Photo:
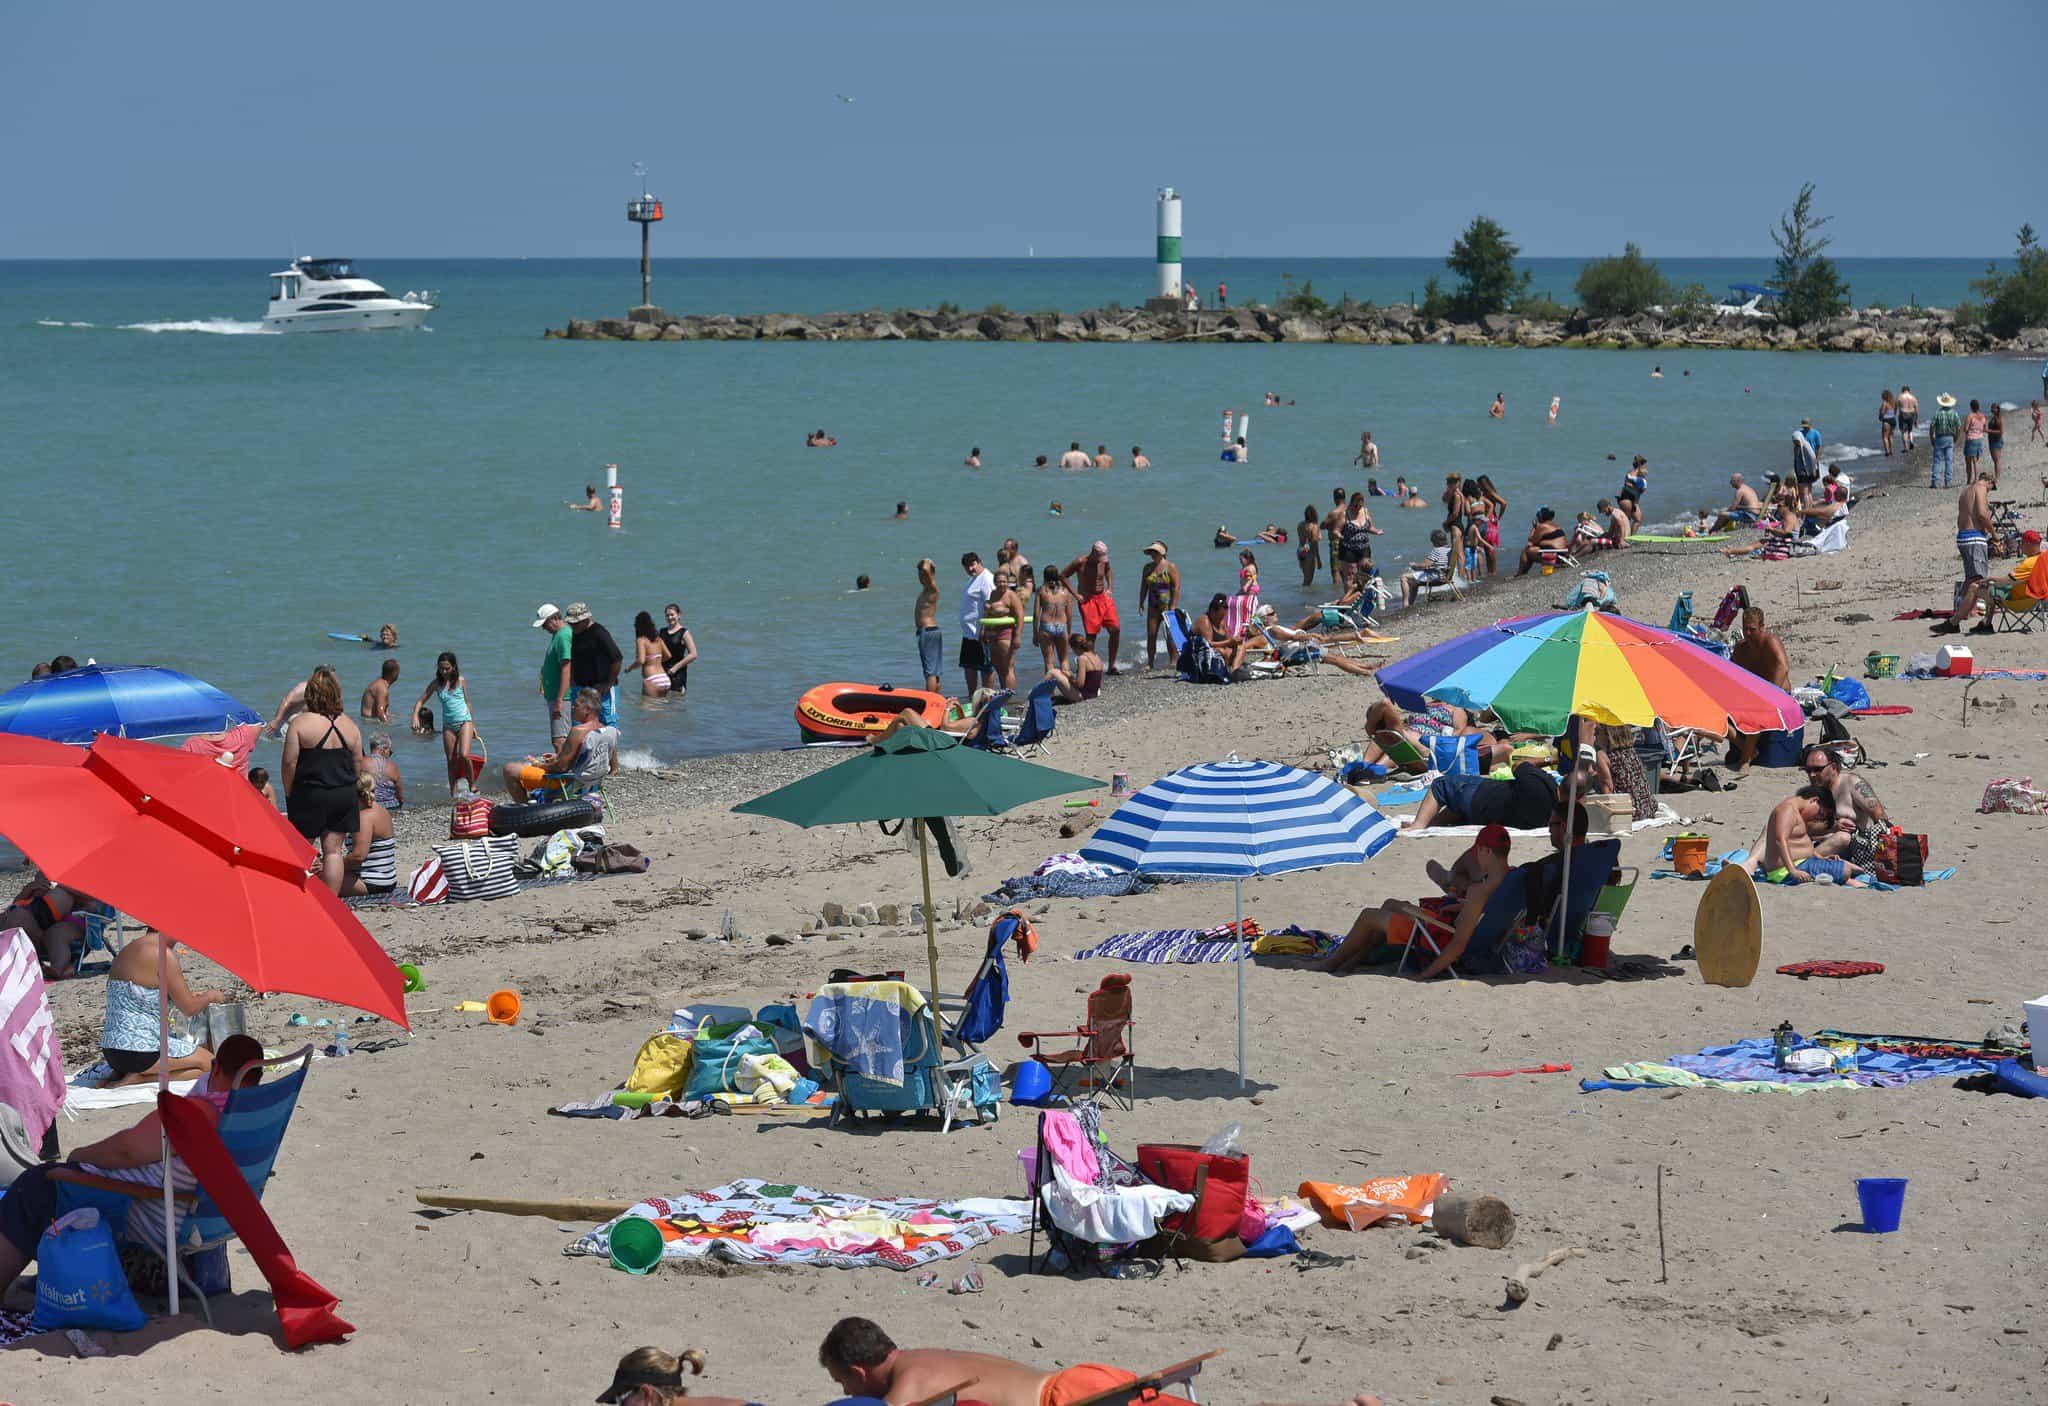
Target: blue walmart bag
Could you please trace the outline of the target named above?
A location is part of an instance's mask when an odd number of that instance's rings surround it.
[[[38,1331],[72,1328],[134,1331],[145,1325],[146,1317],[134,1300],[110,1229],[96,1208],[85,1208],[57,1219],[43,1235],[37,1250],[37,1291],[32,1325]]]

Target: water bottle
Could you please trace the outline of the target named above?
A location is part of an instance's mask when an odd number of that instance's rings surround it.
[[[1241,1156],[1242,1146],[1242,1124],[1235,1121],[1216,1131],[1201,1147],[1201,1152],[1206,1155],[1229,1157]]]
[[[1786,1060],[1796,1044],[1797,1036],[1789,1021],[1785,1021],[1775,1030],[1773,1038],[1775,1067],[1781,1070],[1787,1068]]]
[[[348,1057],[350,1053],[348,1029],[346,1023],[335,1026],[335,1033],[332,1057],[337,1059]]]

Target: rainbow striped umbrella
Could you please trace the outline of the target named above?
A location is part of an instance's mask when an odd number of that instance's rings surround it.
[[[1673,632],[1613,614],[1590,610],[1509,618],[1422,651],[1378,671],[1376,678],[1386,695],[1400,706],[1419,710],[1428,698],[1469,709],[1492,709],[1504,726],[1519,731],[1561,735],[1571,715],[1610,725],[1690,727],[1718,733],[1732,725],[1747,733],[1803,727],[1803,711],[1792,695]]]

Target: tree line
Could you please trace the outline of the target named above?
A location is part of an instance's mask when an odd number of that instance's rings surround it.
[[[1503,226],[1484,214],[1476,216],[1446,254],[1445,265],[1458,282],[1448,291],[1435,276],[1424,285],[1419,311],[1438,320],[1469,322],[1499,312],[1555,321],[1570,310],[1531,289],[1532,274],[1514,267],[1520,251]],[[1771,286],[1777,291],[1776,314],[1787,324],[1803,326],[1842,314],[1851,307],[1851,290],[1826,252],[1832,238],[1823,232],[1832,219],[1815,210],[1813,183],[1807,182],[1770,232],[1777,254]],[[1716,300],[1701,283],[1676,288],[1635,244],[1628,242],[1620,255],[1593,260],[1582,269],[1574,287],[1579,303],[1589,317],[1631,316],[1660,308],[1667,320],[1689,322],[1708,316]],[[2029,224],[2019,231],[2015,269],[2003,272],[1992,266],[1972,286],[1983,301],[1956,309],[1960,321],[1982,324],[1997,336],[2011,336],[2024,327],[2048,325],[2048,256]]]

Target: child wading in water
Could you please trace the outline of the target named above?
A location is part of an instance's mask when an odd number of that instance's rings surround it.
[[[429,698],[437,698],[441,706],[440,728],[449,783],[452,788],[458,780],[474,780],[475,770],[470,759],[477,734],[466,696],[466,682],[461,673],[457,657],[453,652],[444,651],[438,656],[435,674],[415,706],[412,730],[416,736],[428,736],[433,730],[433,715],[427,706]]]
[[[1068,670],[1070,656],[1069,643],[1073,594],[1066,586],[1056,566],[1048,566],[1043,569],[1043,583],[1034,595],[1035,639],[1041,649],[1044,669],[1049,676],[1055,669]]]

